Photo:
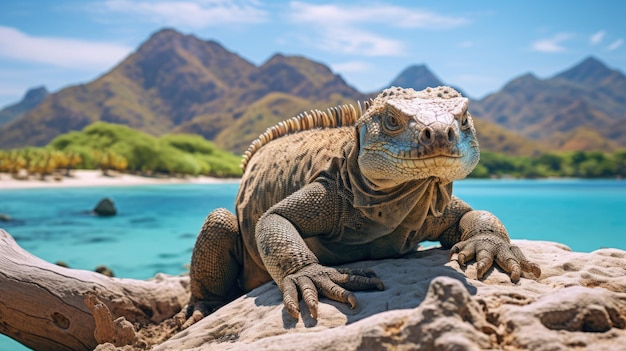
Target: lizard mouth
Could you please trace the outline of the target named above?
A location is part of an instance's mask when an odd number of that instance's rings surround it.
[[[406,150],[402,150],[398,152],[393,152],[387,149],[381,149],[387,156],[405,161],[416,161],[434,159],[456,159],[464,157],[456,148],[445,150],[441,150],[437,152],[433,150],[429,150],[422,147],[417,147]],[[369,149],[373,151],[373,149]]]
[[[444,159],[457,159],[463,157],[460,155],[443,154],[440,154],[436,155],[426,155],[419,157],[408,157],[401,155],[395,155],[396,158],[403,160],[418,160],[437,159],[435,158]]]
[[[478,153],[474,154],[471,147],[468,151],[457,145],[444,149],[440,148],[432,149],[422,148],[418,145],[411,148],[402,149],[398,151],[391,148],[377,147],[369,147],[363,148],[359,161],[361,171],[367,178],[380,180],[385,179],[395,184],[410,180],[416,180],[434,177],[444,180],[450,181],[463,178],[472,171],[478,160]]]

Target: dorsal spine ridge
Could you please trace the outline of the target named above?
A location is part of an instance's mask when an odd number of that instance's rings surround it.
[[[244,170],[252,156],[263,146],[271,141],[286,135],[293,134],[301,131],[310,130],[318,128],[330,128],[354,125],[356,122],[371,105],[372,99],[363,103],[364,107],[358,101],[358,113],[352,104],[347,104],[329,108],[325,111],[321,111],[317,109],[303,112],[298,115],[277,124],[269,128],[256,139],[251,144],[245,152],[242,158],[241,168]]]

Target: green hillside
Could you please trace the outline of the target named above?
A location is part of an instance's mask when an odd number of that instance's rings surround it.
[[[182,134],[169,134],[157,137],[124,126],[102,122],[96,122],[79,131],[74,131],[58,136],[45,147],[31,147],[9,150],[0,152],[0,172],[16,174],[25,169],[29,174],[37,174],[43,177],[52,173],[73,168],[90,169],[102,169],[105,173],[109,170],[123,171],[145,175],[162,174],[170,176],[201,175],[220,177],[241,177],[240,157],[218,148],[212,143],[198,135]]]
[[[469,176],[471,178],[503,177],[526,178],[566,177],[573,178],[626,178],[626,149],[612,153],[605,153],[597,151],[582,151],[551,153],[546,153],[531,157],[513,157],[502,154],[487,152],[482,152],[479,164]]]

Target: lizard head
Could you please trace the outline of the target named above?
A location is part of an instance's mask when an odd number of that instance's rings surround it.
[[[358,163],[361,174],[370,181],[380,186],[394,186],[409,181],[435,177],[446,183],[466,177],[474,168],[479,161],[479,149],[473,122],[468,110],[469,100],[450,87],[427,88],[421,91],[392,87],[381,92],[370,104],[356,123],[359,148]]]

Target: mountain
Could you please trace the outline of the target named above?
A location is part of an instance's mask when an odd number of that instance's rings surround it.
[[[586,85],[601,85],[604,81],[620,74],[619,71],[609,69],[607,66],[595,57],[588,57],[577,65],[563,72],[556,75],[555,78],[560,78],[575,83]]]
[[[168,28],[155,33],[135,51],[108,72],[89,83],[71,86],[50,95],[42,88],[29,92],[21,102],[3,110],[5,118],[0,126],[0,148],[44,145],[59,134],[81,129],[96,121],[122,124],[157,136],[172,132],[195,133],[215,142],[218,147],[242,153],[251,141],[273,124],[307,110],[366,100],[373,95],[359,92],[323,64],[300,56],[274,55],[258,67],[215,41],[206,41]],[[472,103],[470,109],[475,118],[482,149],[514,155],[532,155],[550,150],[612,150],[626,146],[626,125],[623,121],[626,108],[626,78],[621,72],[609,68],[596,58],[591,57],[549,79],[540,79],[529,73],[511,81],[499,92]],[[424,65],[414,65],[405,70],[389,84],[419,89],[444,84]]]
[[[35,108],[47,97],[49,93],[45,87],[41,86],[28,90],[24,96],[19,102],[6,107],[0,111],[0,126],[6,124],[19,117],[23,114]]]
[[[299,56],[287,56],[276,54],[263,64],[250,72],[235,88],[230,90],[227,97],[220,99],[221,109],[206,113],[200,113],[190,120],[180,124],[173,130],[177,132],[199,133],[207,138],[215,141],[216,145],[238,152],[243,152],[258,135],[274,124],[308,109],[323,108],[357,100],[364,100],[368,97],[351,87],[339,76],[334,74],[327,66]]]
[[[421,90],[427,87],[434,87],[444,85],[442,81],[432,73],[426,65],[422,64],[423,65],[413,65],[408,67],[399,74],[388,86],[398,86],[408,88],[412,88],[416,90]]]
[[[507,130],[496,124],[473,116],[473,118],[481,151],[485,151],[501,153],[513,156],[537,156],[551,150],[548,144],[543,141],[534,141],[526,138],[512,131]],[[472,106],[470,103],[470,110],[472,110]]]
[[[156,33],[136,51],[111,70],[90,83],[68,87],[52,95],[39,106],[13,122],[0,129],[0,147],[15,147],[27,145],[44,145],[57,135],[73,130],[80,130],[86,125],[99,121],[123,124],[152,134],[159,135],[207,110],[220,109],[209,105],[228,93],[231,82],[242,78],[255,69],[254,65],[221,47],[217,42],[202,41],[191,35],[184,35],[168,29]]]
[[[335,101],[363,100],[367,97],[348,85],[341,77],[333,73],[325,66],[302,57],[276,55],[258,67],[213,41],[203,41],[192,35],[184,35],[172,29],[165,29],[154,34],[133,53],[108,72],[91,82],[69,87],[51,95],[38,106],[0,128],[0,148],[46,145],[54,136],[73,130],[78,130],[96,121],[101,121],[122,124],[156,135],[173,131],[198,133],[209,139],[232,141],[241,139],[240,130],[231,130],[232,135],[219,137],[221,133],[239,119],[254,120],[258,116],[247,113],[250,106],[256,106],[270,94],[283,93],[285,99],[297,101],[298,111],[289,104],[274,104],[271,113],[285,119],[305,108],[320,107]],[[269,126],[259,126],[253,131],[254,137],[248,136],[237,145],[236,151],[242,152],[245,146]]]
[[[401,72],[387,87],[396,86],[408,88],[412,88],[416,90],[422,90],[428,87],[435,87],[445,85],[449,85],[442,82],[424,63],[420,65],[413,65],[408,67]],[[462,95],[467,96],[461,89],[452,86],[455,90],[459,91]]]
[[[626,116],[626,77],[620,72],[609,68],[597,59],[590,57],[571,68],[548,79],[540,79],[531,74],[521,76],[509,82],[500,91],[474,103],[474,115],[534,140],[543,140],[554,149],[597,149],[610,151],[626,146],[626,127],[624,123]],[[566,138],[580,138],[584,136],[584,142],[570,142]]]

